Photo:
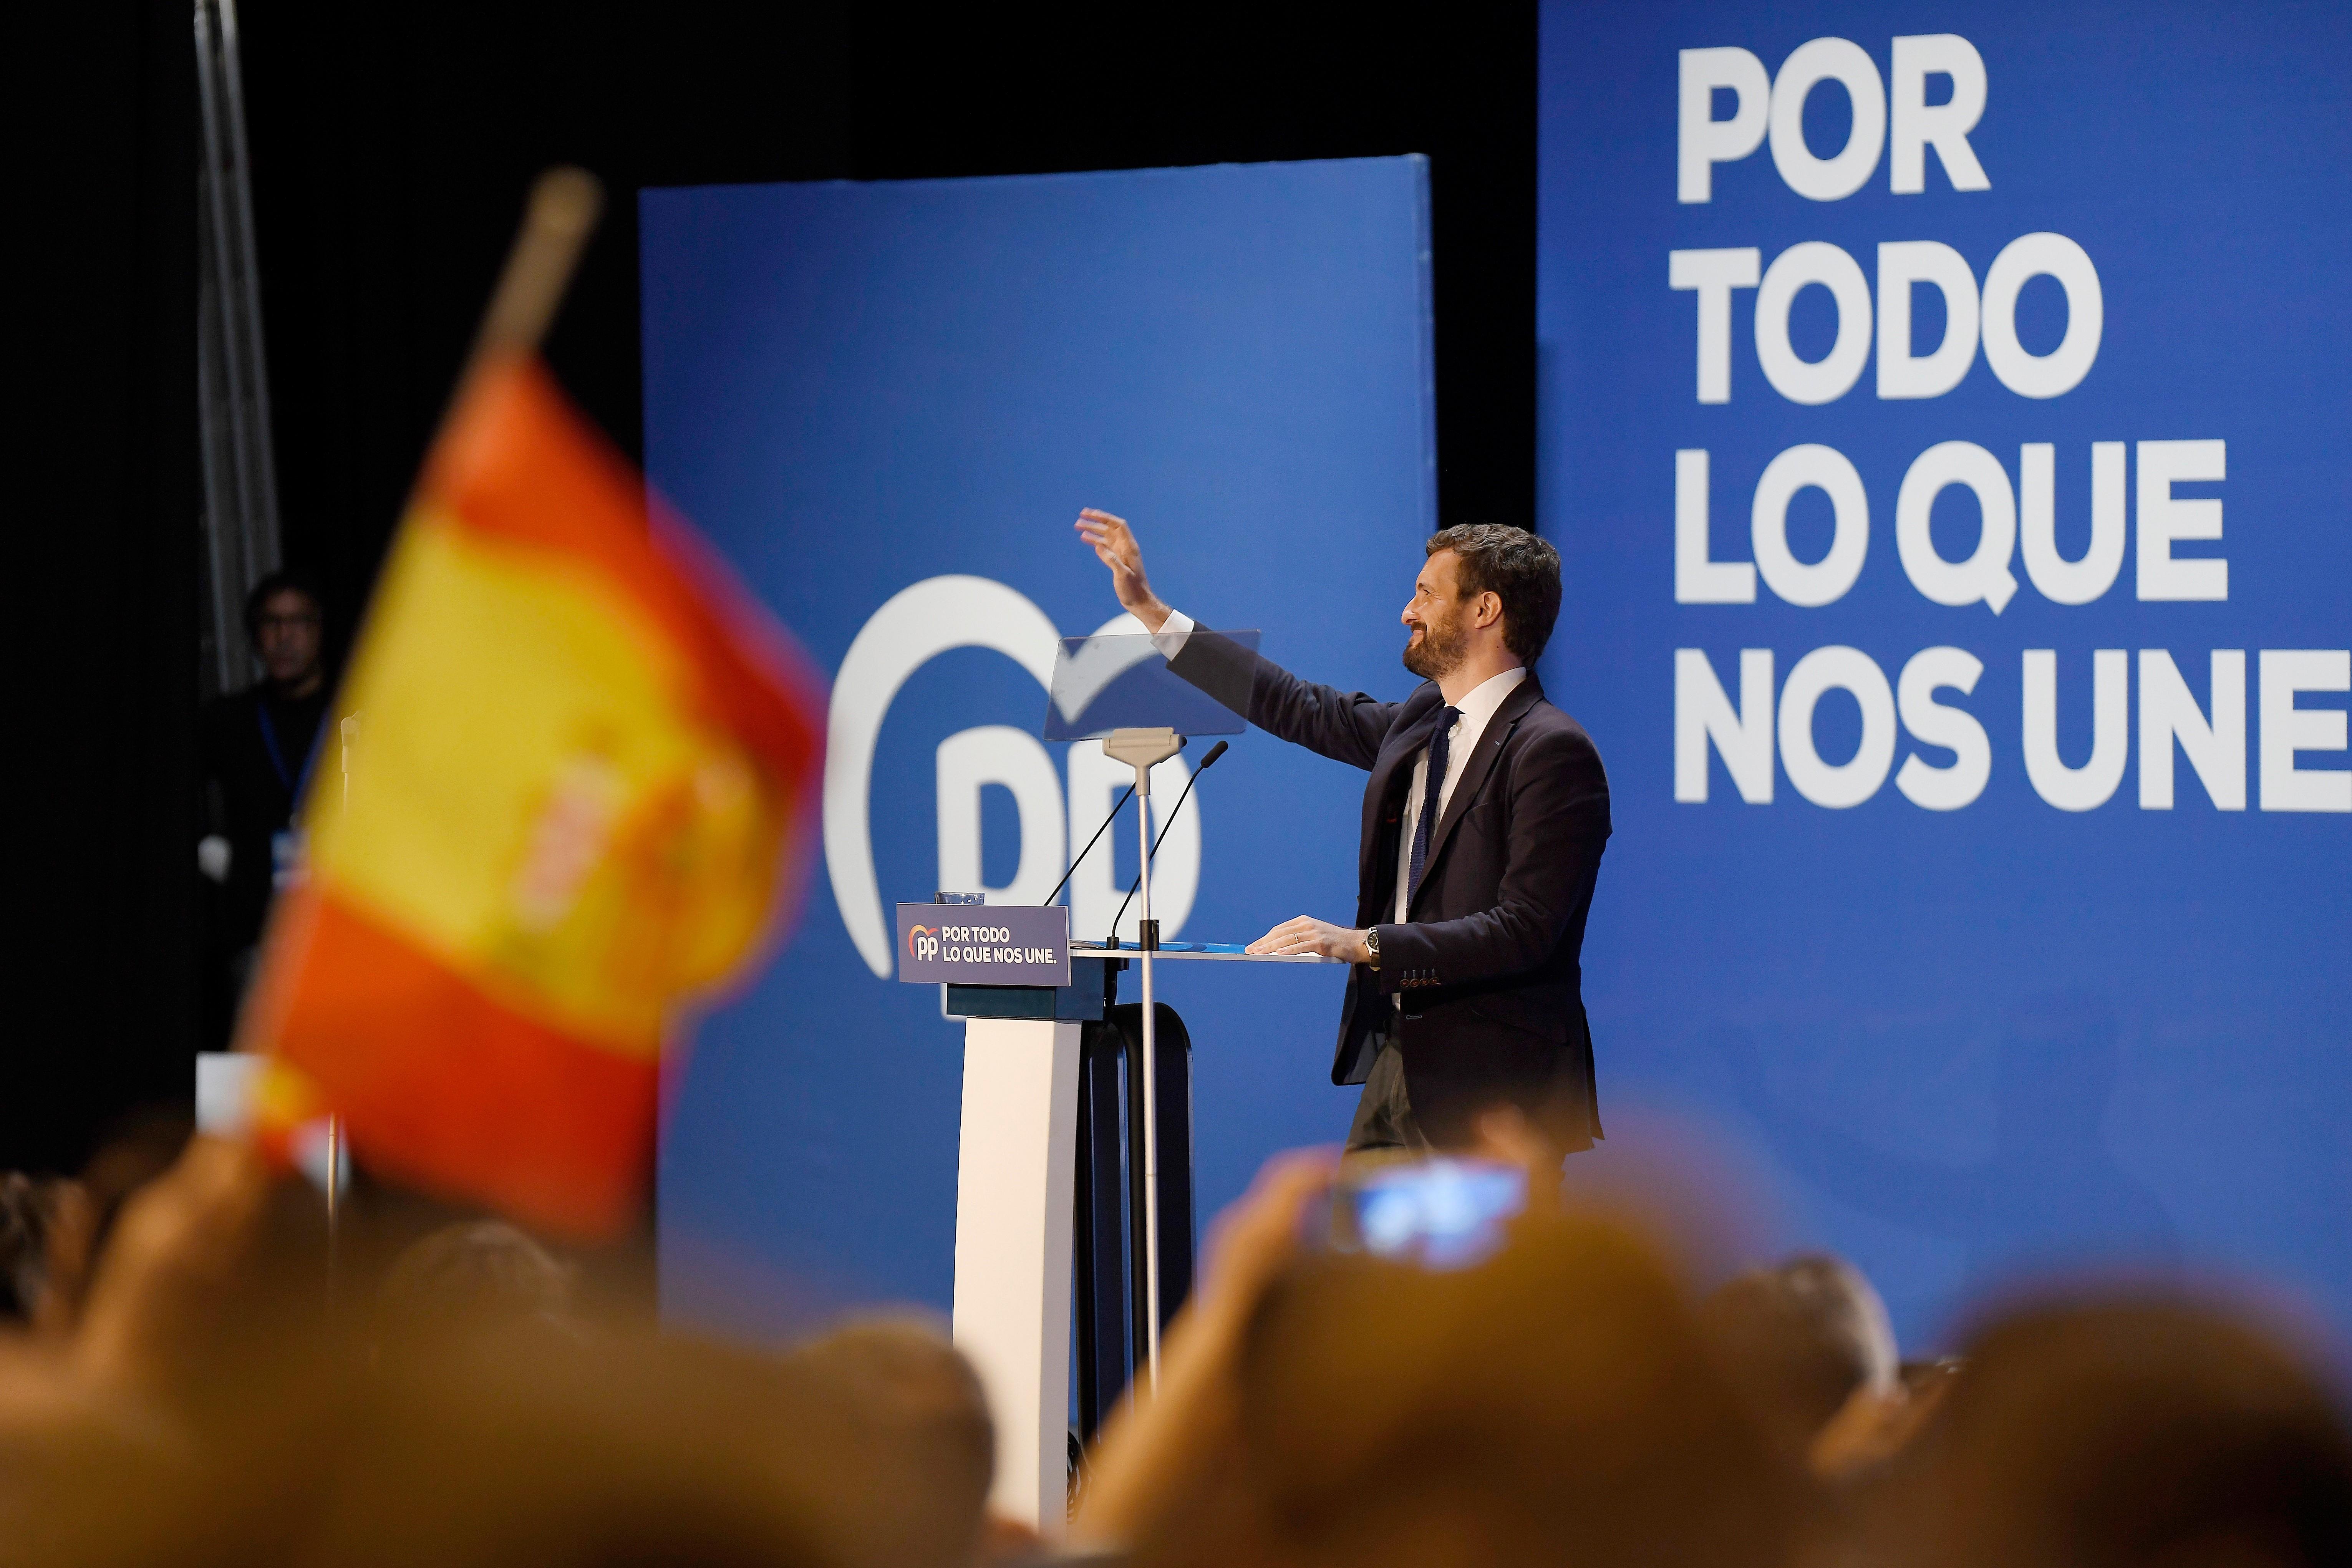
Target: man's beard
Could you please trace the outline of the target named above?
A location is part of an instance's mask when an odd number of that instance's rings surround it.
[[[1440,621],[1425,623],[1418,638],[1409,641],[1402,658],[1408,671],[1427,679],[1442,679],[1460,666],[1466,654],[1467,630],[1457,614]]]

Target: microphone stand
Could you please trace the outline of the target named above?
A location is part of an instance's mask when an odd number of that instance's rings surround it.
[[[1139,809],[1139,968],[1141,981],[1143,1141],[1142,1159],[1145,1189],[1146,1359],[1150,1392],[1157,1396],[1160,1339],[1158,1161],[1156,1103],[1156,1028],[1153,957],[1160,942],[1151,912],[1150,862],[1153,847],[1149,807],[1150,766],[1178,753],[1186,741],[1171,727],[1116,729],[1102,743],[1105,753],[1134,766]]]
[[[1188,779],[1184,789],[1150,846],[1150,857],[1156,857],[1157,848],[1171,830],[1176,816],[1181,812],[1200,775],[1222,757],[1229,749],[1228,742],[1219,741],[1204,756]],[[1140,873],[1109,923],[1110,934],[1109,945],[1115,950],[1118,944],[1116,928],[1128,905],[1135,897],[1140,883]]]
[[[1110,812],[1086,845],[1071,861],[1061,879],[1041,903],[1050,906],[1069,880],[1078,864],[1082,862],[1114,820],[1129,797],[1135,794],[1135,786],[1130,785],[1114,805]],[[1116,916],[1112,923],[1115,931]],[[1121,913],[1126,906],[1122,903]]]

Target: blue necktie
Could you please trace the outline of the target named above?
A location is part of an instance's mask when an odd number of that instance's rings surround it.
[[[1451,731],[1460,717],[1458,709],[1448,706],[1441,711],[1439,725],[1429,745],[1424,796],[1416,824],[1412,846],[1406,904],[1408,912],[1423,879],[1429,846],[1438,818],[1440,799],[1447,768]]]

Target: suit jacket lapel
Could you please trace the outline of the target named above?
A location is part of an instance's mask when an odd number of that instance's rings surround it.
[[[1360,888],[1378,888],[1383,877],[1392,878],[1393,866],[1377,866],[1382,818],[1392,791],[1401,800],[1410,784],[1398,783],[1401,773],[1409,781],[1410,770],[1433,734],[1442,701],[1433,700],[1422,713],[1391,732],[1373,767],[1367,787],[1365,815],[1360,854]],[[1388,889],[1392,900],[1394,888]]]
[[[1518,721],[1543,695],[1538,679],[1532,672],[1507,697],[1484,731],[1474,754],[1467,760],[1427,851],[1421,888],[1430,887],[1437,863],[1460,820],[1476,800]]]

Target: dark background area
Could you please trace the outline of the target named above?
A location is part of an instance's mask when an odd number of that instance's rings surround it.
[[[5,868],[13,960],[0,1037],[0,1168],[77,1166],[95,1131],[136,1104],[190,1094],[196,1006],[194,735],[200,550],[195,345],[195,77],[188,6],[154,1],[58,7],[42,17],[52,38],[11,75],[26,132],[11,249],[23,280],[13,314],[26,432],[11,452],[16,503],[3,611],[13,684],[8,774],[16,804]]]
[[[606,180],[612,205],[547,346],[551,363],[582,405],[632,455],[641,440],[634,191],[646,184],[946,176],[1424,153],[1431,160],[1441,518],[1531,523],[1534,510],[1536,7],[1530,3],[1372,16],[1221,5],[924,16],[870,6],[334,6],[246,0],[244,64],[286,552],[326,579],[337,652],[348,639],[536,172],[577,162]],[[32,698],[16,775],[33,852],[19,858],[20,1006],[0,1053],[0,1166],[71,1167],[112,1119],[142,1101],[187,1099],[196,1037],[194,729],[198,591],[194,58],[184,5],[115,4],[73,10],[35,194],[26,232],[39,236],[34,359],[50,432],[28,455],[40,477],[9,629]]]

